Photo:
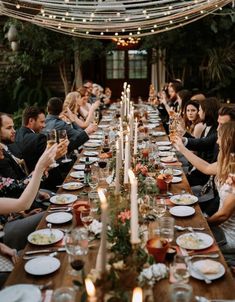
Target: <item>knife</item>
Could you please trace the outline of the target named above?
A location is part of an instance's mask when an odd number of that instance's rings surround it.
[[[25,252],[25,255],[30,255],[44,253],[49,253],[57,251],[58,252],[62,252],[66,251],[65,247],[60,247],[62,248],[55,248],[49,249],[39,250],[29,251]]]
[[[206,284],[209,284],[213,282],[204,274],[198,269],[189,261],[188,263],[189,269],[190,271],[194,272],[204,280]]]

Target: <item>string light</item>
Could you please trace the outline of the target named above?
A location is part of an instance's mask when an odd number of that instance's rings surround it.
[[[126,0],[99,0],[95,1],[85,0],[81,1],[73,0],[27,0],[21,1],[13,0],[1,0],[0,13],[3,15],[9,16],[57,31],[67,34],[75,36],[104,39],[112,39],[115,35],[124,39],[128,37],[131,32],[133,35],[144,36],[173,29],[188,24],[215,12],[231,2],[231,0],[189,0],[185,1],[177,0],[144,0],[140,1]],[[123,24],[125,24],[125,29],[123,32]]]

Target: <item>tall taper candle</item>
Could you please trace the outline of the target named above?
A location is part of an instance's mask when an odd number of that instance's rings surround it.
[[[128,184],[128,177],[129,161],[129,155],[130,157],[129,152],[129,138],[127,134],[125,137],[125,151],[124,166],[124,184]]]
[[[98,188],[98,193],[101,203],[101,218],[102,226],[101,237],[101,241],[100,246],[101,244],[101,271],[103,274],[106,270],[106,266],[107,248],[107,210],[108,206],[106,198],[104,192],[102,188]]]
[[[116,170],[115,175],[116,173],[115,184],[115,193],[117,196],[120,192],[120,174],[119,174],[121,166],[121,161],[119,143],[120,145],[120,140],[119,138],[116,142]]]
[[[138,137],[137,139],[138,133],[138,122],[136,117],[135,121],[135,125],[134,138],[134,155],[137,155],[137,145]]]
[[[129,168],[128,173],[130,179],[131,187],[131,230],[131,242],[132,244],[136,244],[140,242],[139,235],[138,215],[138,207],[137,194],[138,182],[132,170],[130,169]]]

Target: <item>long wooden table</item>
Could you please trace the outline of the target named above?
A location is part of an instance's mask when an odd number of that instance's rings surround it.
[[[55,289],[62,286],[71,286],[74,278],[67,273],[69,266],[67,256],[65,252],[61,252],[57,255],[62,265],[59,270],[47,276],[39,277],[31,276],[25,272],[24,267],[26,261],[21,258],[19,262],[15,267],[13,271],[10,275],[5,285],[8,286],[19,283],[36,284],[44,284],[50,280],[53,280],[53,288]],[[220,257],[218,260],[223,264],[226,270],[225,275],[209,284],[206,284],[202,281],[190,277],[190,283],[193,287],[194,295],[204,296],[210,299],[227,299],[235,298],[235,293],[234,289],[235,283],[232,275],[220,252]],[[188,218],[175,218],[177,225],[197,227],[204,227],[205,231],[204,232],[213,236],[207,223],[201,212],[199,205],[195,204],[194,206],[196,213]],[[154,285],[154,296],[155,301],[160,301],[164,302],[169,300],[168,295],[170,283],[168,279],[163,279]],[[97,240],[97,244],[90,249],[87,256],[85,256],[85,273],[89,273],[90,269],[95,267],[97,252],[100,243]],[[180,193],[184,190],[187,192],[192,192],[185,176],[183,173],[183,181],[177,184],[171,184],[170,191],[175,194]],[[46,212],[37,229],[46,228],[46,223],[45,218],[48,214]],[[25,249],[25,251],[33,250],[39,248],[28,244]],[[156,138],[156,140],[168,140],[167,136],[164,137]],[[71,177],[68,175],[64,182],[72,181]],[[61,188],[60,188],[57,193],[68,193]],[[155,129],[159,131],[164,130],[162,126]],[[176,237],[184,232],[175,232]],[[79,194],[79,191],[74,191],[74,194]]]

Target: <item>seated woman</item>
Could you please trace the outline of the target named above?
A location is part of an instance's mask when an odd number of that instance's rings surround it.
[[[83,104],[83,101],[80,93],[75,91],[74,92],[70,92],[66,97],[63,106],[63,113],[59,116],[65,120],[65,121],[74,122],[80,127],[84,129],[88,127],[90,123],[94,122],[94,113],[96,109],[98,109],[100,102],[98,101],[94,102],[90,107],[88,114],[86,118],[83,118],[79,112]]]
[[[185,130],[194,137],[197,138],[201,137],[201,135],[206,125],[202,123],[199,114],[199,108],[200,104],[198,102],[190,100],[186,103],[183,116],[185,125]]]
[[[29,183],[22,194],[18,199],[4,197],[0,198],[0,215],[6,215],[12,212],[18,212],[23,211],[29,209],[36,196],[44,171],[49,167],[49,165],[53,163],[56,154],[57,146],[58,145],[54,145],[54,146],[44,152],[40,158],[36,166],[31,179]],[[0,242],[0,254],[10,257],[15,264],[17,258],[17,254],[15,249],[11,249],[6,245]],[[3,282],[3,278],[7,276],[0,274],[0,287]],[[24,231],[20,229],[21,233]]]
[[[183,144],[181,138],[175,136],[174,144],[175,148],[179,151],[199,170],[203,173],[209,175],[216,175],[216,183],[220,199],[220,202],[218,211],[206,219],[211,226],[217,226],[213,231],[218,243],[221,243],[221,248],[223,252],[228,252],[235,251],[235,194],[229,189],[230,185],[226,182],[229,175],[229,162],[230,154],[235,152],[235,122],[233,121],[224,124],[219,128],[218,133],[219,154],[218,157],[217,162],[211,164],[200,158],[186,148]]]

